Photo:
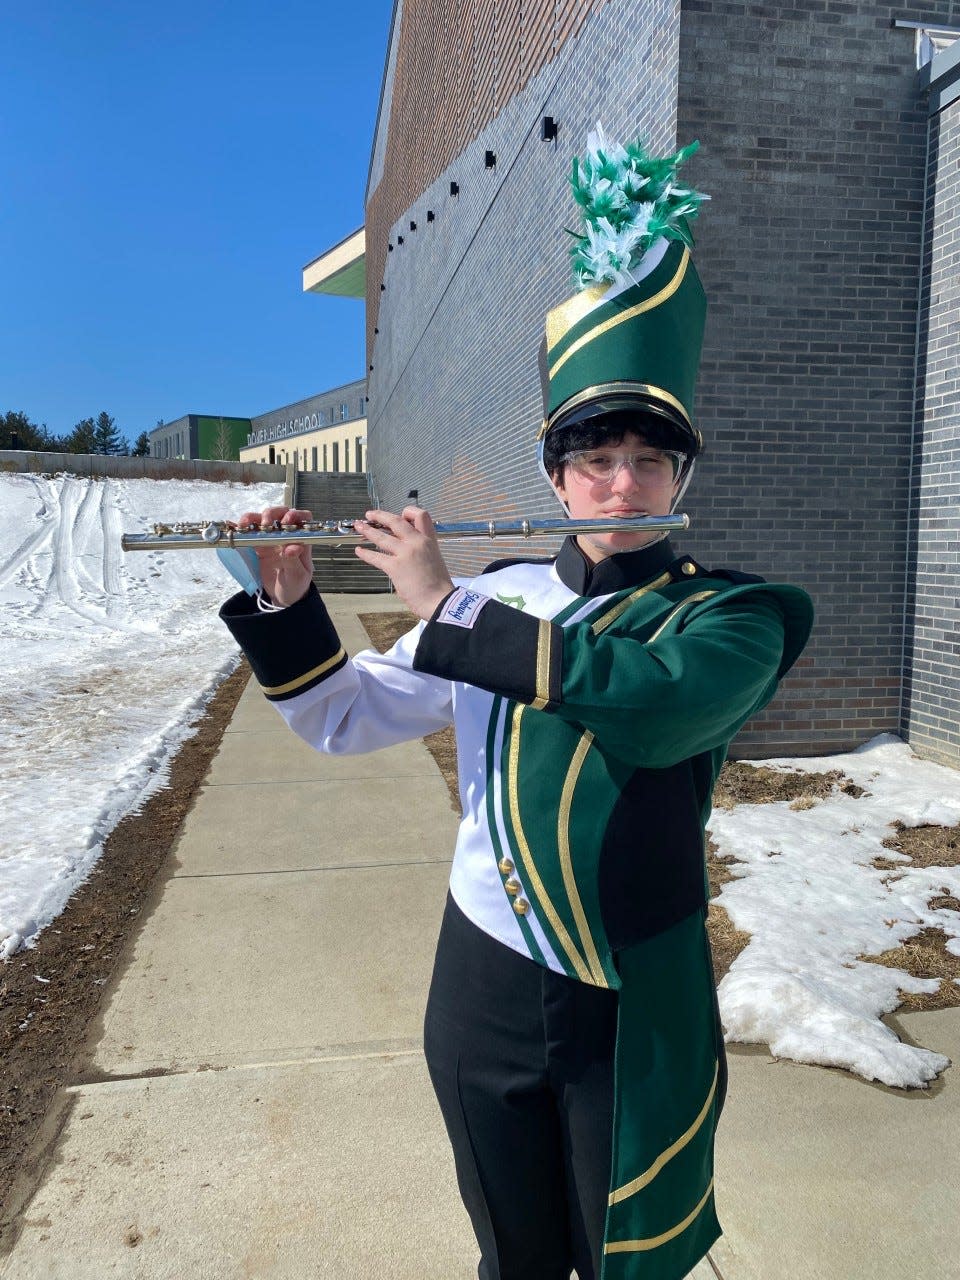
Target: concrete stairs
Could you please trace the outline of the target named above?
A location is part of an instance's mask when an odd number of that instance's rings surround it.
[[[297,471],[294,480],[293,506],[310,511],[316,520],[351,520],[362,516],[373,504],[366,475],[358,473],[336,473]],[[313,545],[314,582],[321,593],[376,593],[390,591],[391,584],[384,574],[356,559],[353,544],[338,547],[321,544]]]

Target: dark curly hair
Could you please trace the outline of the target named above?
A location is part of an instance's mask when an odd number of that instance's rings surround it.
[[[655,448],[674,449],[689,453],[689,447],[679,431],[663,418],[649,413],[622,411],[602,415],[551,430],[544,439],[543,462],[548,475],[555,480],[562,477],[563,457],[568,453],[619,444],[627,433],[633,433],[641,437],[645,443]]]

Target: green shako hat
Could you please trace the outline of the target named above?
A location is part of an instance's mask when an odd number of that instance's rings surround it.
[[[624,410],[655,414],[692,459],[703,443],[693,418],[694,392],[702,344],[706,306],[705,295],[691,257],[692,239],[688,224],[708,197],[677,182],[677,168],[699,148],[696,142],[667,157],[650,157],[639,141],[625,147],[607,141],[600,125],[588,136],[586,156],[573,160],[572,187],[585,225],[571,253],[580,292],[546,315],[546,337],[541,353],[545,414],[541,434],[591,418]]]

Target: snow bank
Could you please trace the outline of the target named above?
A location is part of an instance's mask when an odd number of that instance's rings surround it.
[[[9,956],[57,916],[76,887],[89,875],[112,828],[162,784],[169,761],[190,733],[214,689],[236,662],[236,646],[215,616],[220,602],[233,589],[231,580],[210,552],[122,553],[120,532],[146,530],[155,520],[222,518],[280,500],[283,490],[275,484],[244,486],[193,481],[93,480],[71,476],[4,475],[0,477],[0,605],[3,641],[0,647],[0,747],[3,759],[3,822],[0,828],[0,956]]]
[[[898,1006],[898,990],[917,992],[937,989],[937,980],[914,979],[905,972],[858,959],[893,949],[928,925],[945,930],[949,948],[960,955],[960,913],[929,907],[930,898],[947,892],[960,897],[960,868],[918,868],[904,858],[904,871],[877,870],[872,864],[877,856],[896,861],[900,855],[882,846],[897,819],[907,826],[960,823],[960,775],[949,769],[916,759],[905,744],[887,734],[844,756],[766,761],[764,765],[797,772],[839,770],[866,790],[860,798],[837,792],[806,810],[792,811],[787,802],[741,806],[712,814],[708,828],[721,853],[738,859],[717,900],[737,927],[751,933],[750,941],[719,986],[720,1005],[727,1041],[768,1044],[773,1054],[799,1061],[844,1067],[866,1078],[901,1087],[925,1085],[949,1064],[943,1055],[902,1043],[879,1019]]]

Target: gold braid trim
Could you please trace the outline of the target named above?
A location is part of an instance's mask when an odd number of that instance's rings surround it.
[[[345,650],[341,647],[339,651],[332,657],[306,673],[284,684],[276,686],[262,686],[263,693],[269,697],[291,692],[323,674],[333,667],[345,657]]]

